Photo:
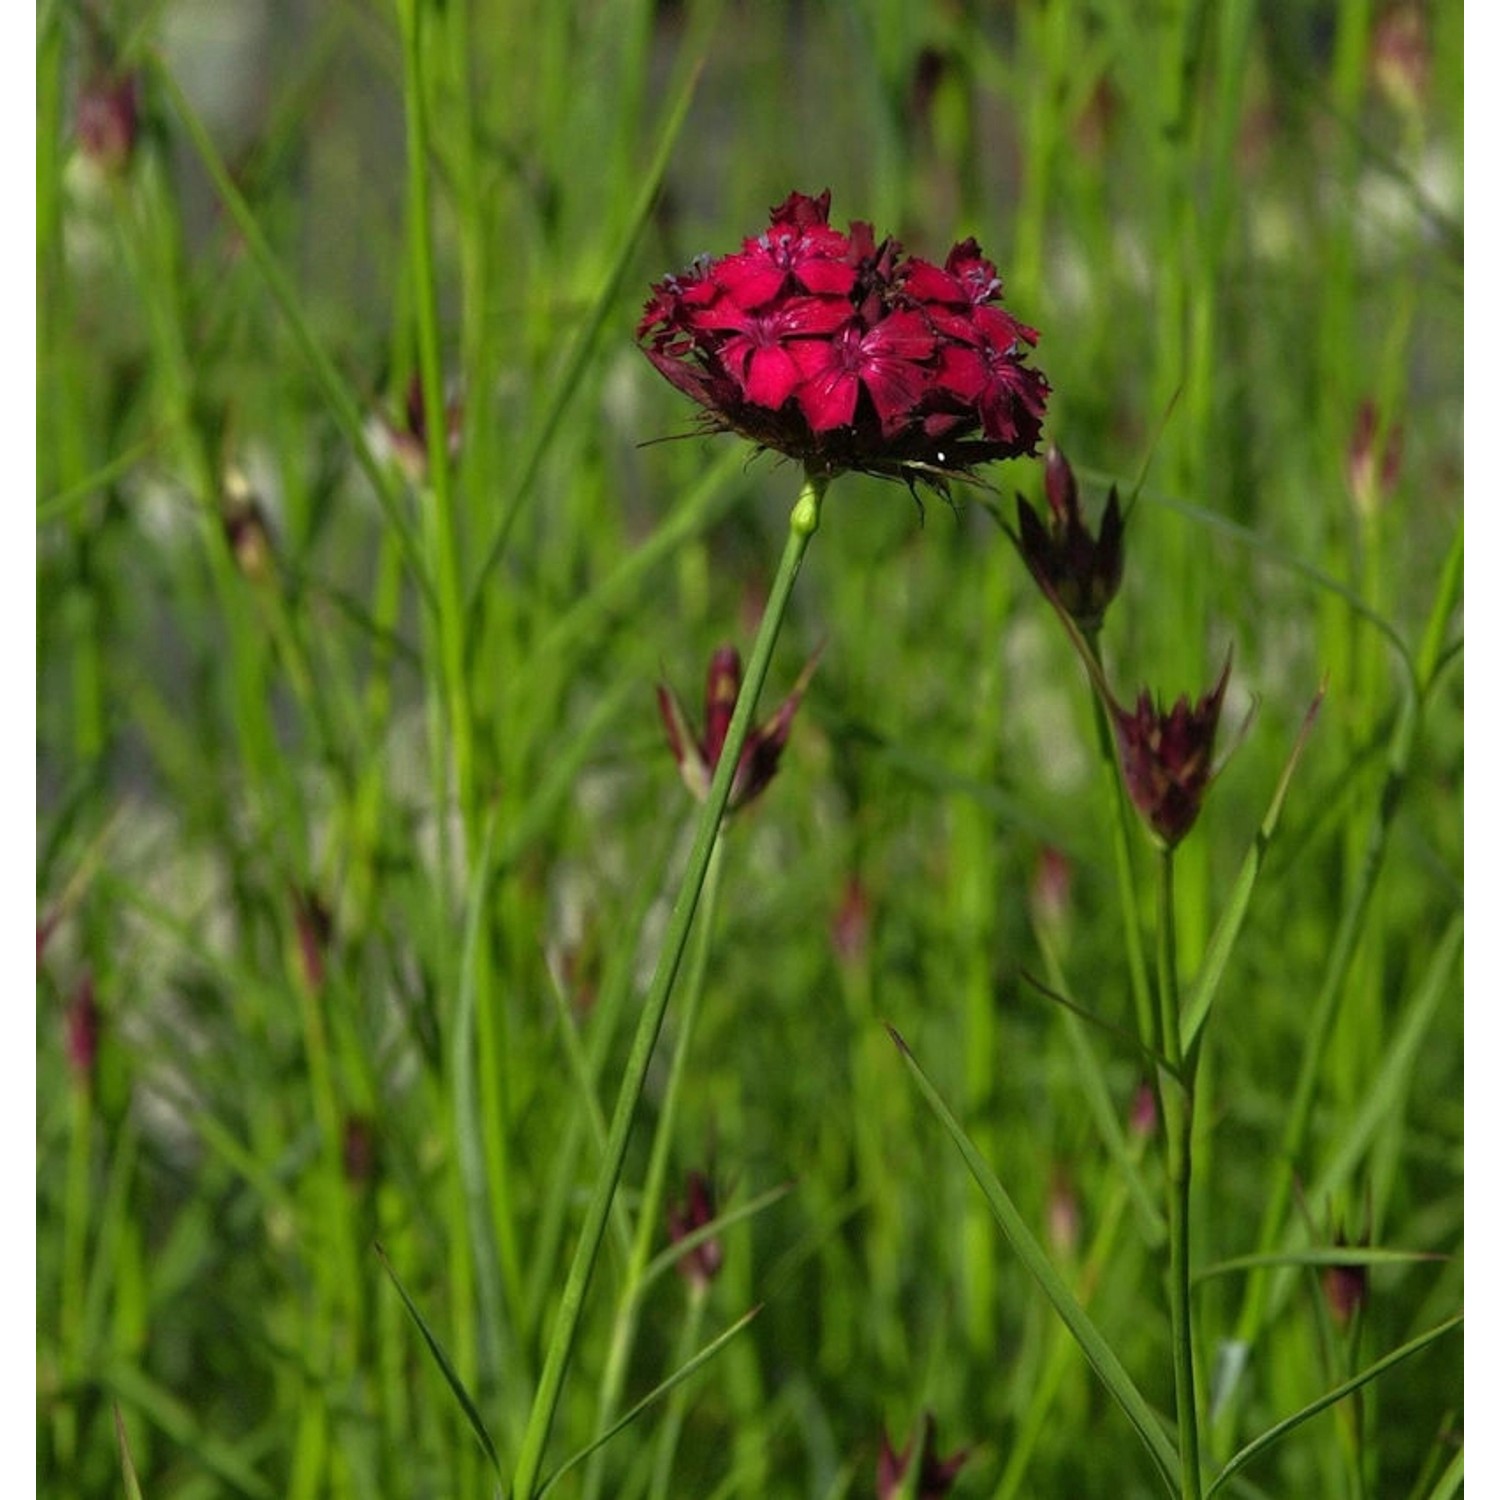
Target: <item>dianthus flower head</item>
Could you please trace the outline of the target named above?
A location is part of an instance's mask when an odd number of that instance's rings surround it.
[[[1000,308],[1001,280],[972,238],[954,247],[943,266],[905,255],[894,238],[877,242],[870,224],[855,222],[843,233],[828,225],[829,191],[813,198],[796,192],[772,211],[769,227],[730,255],[700,258],[690,269],[655,284],[636,330],[643,351],[665,377],[702,407],[707,427],[734,432],[801,462],[810,473],[829,476],[849,469],[926,482],[943,491],[950,477],[969,477],[976,464],[1035,453],[1050,387],[1042,374],[1024,362],[1039,335]]]

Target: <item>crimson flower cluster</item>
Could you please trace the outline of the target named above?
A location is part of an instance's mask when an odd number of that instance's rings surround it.
[[[1024,362],[1039,335],[1000,307],[1001,280],[972,237],[953,247],[943,266],[904,254],[894,238],[877,242],[870,224],[855,221],[844,234],[828,224],[830,192],[814,198],[795,192],[771,212],[770,226],[732,255],[700,258],[689,270],[656,283],[638,324],[637,339],[659,372],[702,407],[710,429],[733,431],[796,460],[814,475],[856,470],[944,486],[947,477],[968,475],[976,464],[1035,453],[1050,387],[1043,374]]]

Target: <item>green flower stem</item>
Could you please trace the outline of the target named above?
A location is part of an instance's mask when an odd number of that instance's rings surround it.
[[[1190,1221],[1192,1080],[1190,1067],[1185,1065],[1181,1036],[1176,946],[1173,850],[1164,847],[1159,857],[1158,984],[1162,1048],[1169,1067],[1159,1069],[1158,1085],[1168,1158],[1169,1291],[1182,1500],[1201,1500],[1202,1492],[1191,1319]]]
[[[1112,840],[1128,968],[1140,1037],[1145,1047],[1160,1052],[1162,1044],[1157,1029],[1145,951],[1136,882],[1131,853],[1131,828],[1136,822],[1122,782],[1108,708],[1101,693],[1095,690],[1091,695],[1097,743],[1111,789]],[[1100,662],[1098,629],[1083,634],[1095,662]]]
[[[786,543],[693,844],[684,881],[673,909],[653,980],[640,1017],[612,1119],[601,1170],[588,1204],[519,1452],[512,1490],[513,1500],[535,1500],[544,1448],[553,1422],[586,1293],[601,1244],[647,1070],[682,956],[740,757],[765,679],[774,647],[805,552],[816,529],[827,478],[808,476],[793,509]]]
[[[672,1473],[689,1395],[688,1384],[678,1384],[671,1392],[658,1436],[649,1500],[668,1500],[672,1493]],[[679,1367],[688,1361],[697,1347],[708,1291],[707,1283],[695,1283],[689,1288],[687,1313],[682,1326],[673,1368]]]
[[[700,911],[679,1020],[676,1043],[635,1222],[622,1291],[600,1389],[595,1438],[602,1438],[614,1421],[634,1345],[638,1322],[640,1298],[653,1243],[662,1222],[661,1210],[677,1109],[704,985],[717,908],[724,847],[722,838],[716,839],[700,899]],[[594,1500],[601,1493],[604,1475],[604,1448],[599,1448],[591,1458],[584,1485],[585,1500]],[[696,1325],[682,1359],[689,1358],[696,1346]]]
[[[471,717],[464,661],[464,605],[458,567],[452,477],[447,448],[447,420],[438,329],[436,274],[432,256],[428,164],[428,134],[422,65],[422,8],[417,0],[403,0],[399,7],[403,43],[410,234],[419,373],[425,419],[428,489],[425,497],[425,545],[435,589],[434,616],[459,806],[467,840],[472,843],[475,831]]]

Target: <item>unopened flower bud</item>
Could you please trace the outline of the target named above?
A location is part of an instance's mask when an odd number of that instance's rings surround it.
[[[1168,849],[1179,843],[1195,823],[1212,777],[1213,743],[1230,668],[1227,661],[1218,683],[1194,705],[1183,694],[1168,712],[1155,702],[1148,691],[1143,691],[1131,713],[1112,702],[1110,707],[1119,748],[1123,778],[1130,797],[1157,837]]]
[[[315,994],[322,990],[326,977],[325,954],[332,937],[332,917],[327,907],[315,891],[294,892],[294,915],[298,952],[304,980],[309,990]]]
[[[711,1223],[717,1217],[712,1188],[707,1177],[695,1170],[688,1173],[684,1200],[671,1205],[668,1212],[668,1233],[674,1245]],[[689,1286],[700,1292],[706,1289],[720,1271],[723,1261],[722,1243],[711,1236],[684,1253],[677,1261],[677,1269]]]
[[[1065,935],[1071,913],[1072,865],[1065,854],[1050,845],[1041,850],[1033,870],[1030,888],[1030,901],[1033,920],[1043,936],[1054,941]]]
[[[103,172],[111,175],[122,173],[128,166],[138,138],[140,121],[138,83],[134,74],[99,71],[91,75],[79,90],[76,100],[74,128],[79,147],[85,157]]]
[[[934,1418],[928,1413],[924,1415],[920,1443],[921,1453],[915,1492],[916,1500],[943,1500],[950,1492],[957,1475],[968,1458],[968,1450],[960,1450],[945,1459],[938,1459],[936,1451],[936,1430]],[[896,1500],[914,1458],[919,1439],[915,1435],[899,1453],[893,1449],[888,1434],[882,1429],[877,1469],[876,1500]]]
[[[1142,1139],[1148,1139],[1155,1134],[1158,1123],[1158,1106],[1156,1090],[1149,1082],[1142,1082],[1137,1088],[1133,1097],[1129,1118],[1129,1126],[1132,1134]]]
[[[1347,479],[1356,510],[1362,519],[1370,520],[1394,487],[1398,478],[1402,459],[1403,433],[1399,424],[1382,431],[1379,413],[1373,401],[1366,399],[1360,404],[1347,458]]]
[[[67,1059],[76,1079],[85,1085],[92,1078],[97,1060],[103,1022],[96,1000],[92,975],[86,972],[75,987],[68,1004],[65,1018]]]
[[[868,952],[871,918],[869,898],[864,886],[857,877],[851,876],[846,882],[842,899],[833,919],[831,935],[835,953],[843,964],[852,966],[862,962]]]
[[[1404,0],[1385,10],[1374,26],[1369,53],[1371,77],[1376,87],[1396,111],[1407,115],[1419,115],[1425,105],[1428,94],[1432,60],[1428,24],[1420,5]]]
[[[1081,1231],[1081,1216],[1078,1198],[1068,1177],[1061,1169],[1054,1169],[1049,1188],[1046,1210],[1048,1236],[1054,1249],[1068,1259],[1076,1255]]]
[[[715,651],[708,670],[705,694],[705,728],[701,737],[695,736],[680,702],[668,685],[658,685],[658,705],[671,749],[685,785],[698,801],[706,800],[721,755],[740,690],[741,672],[739,653],[729,645]],[[792,721],[817,661],[815,657],[806,667],[786,699],[767,722],[751,729],[739,758],[728,803],[728,811],[740,808],[758,796],[772,780],[790,733]]]
[[[231,469],[225,478],[222,518],[224,533],[240,572],[252,582],[261,582],[270,576],[274,563],[274,550],[265,511],[245,476],[237,469]]]
[[[1367,1302],[1369,1289],[1369,1267],[1364,1264],[1342,1264],[1325,1266],[1322,1277],[1322,1289],[1331,1314],[1340,1327],[1346,1326]],[[1339,1249],[1347,1248],[1350,1244],[1341,1228],[1334,1235],[1334,1246]]]
[[[1048,450],[1045,483],[1051,518],[1046,524],[1024,498],[1017,497],[1018,545],[1028,569],[1055,606],[1066,612],[1086,635],[1098,631],[1106,609],[1118,591],[1123,573],[1123,520],[1117,490],[1112,486],[1096,538],[1083,522],[1075,476],[1063,452],[1055,446]]]
[[[374,1180],[378,1163],[378,1150],[375,1124],[369,1117],[362,1114],[352,1114],[344,1120],[342,1144],[342,1164],[346,1181],[356,1187],[364,1187]]]
[[[429,462],[429,428],[424,391],[419,371],[414,372],[409,380],[400,419],[395,421],[382,417],[379,424],[382,435],[392,454],[414,484],[425,483]],[[463,401],[455,396],[445,399],[444,416],[446,450],[450,458],[457,454],[461,442],[463,419]]]

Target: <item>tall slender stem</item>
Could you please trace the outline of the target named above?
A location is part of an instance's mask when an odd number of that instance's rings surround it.
[[[1135,876],[1130,849],[1132,815],[1121,777],[1107,704],[1100,692],[1091,693],[1096,740],[1111,789],[1112,841],[1128,968],[1139,1031],[1143,1044],[1156,1050],[1160,1047],[1148,975]],[[1099,650],[1099,632],[1097,628],[1082,633],[1095,662],[1102,662]]]
[[[791,514],[789,533],[689,857],[683,884],[672,912],[652,983],[644,1004],[614,1110],[600,1173],[589,1201],[579,1240],[564,1286],[542,1373],[524,1431],[511,1493],[514,1500],[534,1500],[538,1485],[541,1463],[575,1341],[582,1305],[599,1251],[650,1060],[687,939],[738,764],[798,571],[817,525],[827,478],[808,476]]]
[[[1201,1500],[1202,1489],[1192,1335],[1190,1241],[1192,1079],[1182,1048],[1176,947],[1173,851],[1164,847],[1159,860],[1158,966],[1159,1030],[1168,1067],[1160,1068],[1158,1081],[1168,1158],[1169,1299],[1183,1500]]]

